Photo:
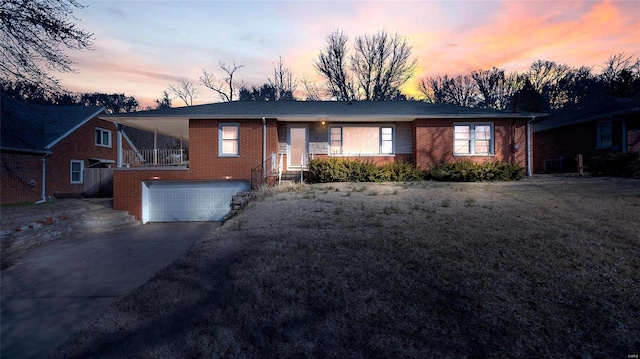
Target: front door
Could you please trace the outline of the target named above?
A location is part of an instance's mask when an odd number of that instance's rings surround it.
[[[306,168],[307,164],[307,136],[308,130],[307,126],[292,126],[288,128],[287,164],[287,168],[292,170]]]

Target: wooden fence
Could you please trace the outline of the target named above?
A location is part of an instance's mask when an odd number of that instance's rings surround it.
[[[86,197],[113,197],[113,173],[114,169],[110,168],[85,168],[83,172],[83,183],[84,181],[83,194]]]

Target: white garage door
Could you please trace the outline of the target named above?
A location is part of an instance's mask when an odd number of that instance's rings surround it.
[[[247,182],[184,182],[159,181],[143,183],[143,222],[175,222],[198,221],[221,221],[230,212],[232,197],[236,193],[249,190],[251,185]]]

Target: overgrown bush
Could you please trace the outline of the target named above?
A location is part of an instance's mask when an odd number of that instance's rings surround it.
[[[640,152],[630,152],[626,153],[613,153],[602,156],[597,156],[590,159],[588,169],[591,174],[598,175],[602,175],[628,177],[640,177]]]
[[[454,181],[463,182],[486,181],[502,181],[519,180],[525,177],[525,168],[517,163],[511,163],[489,162],[481,164],[477,164],[470,161],[459,161],[452,163],[443,163],[428,169],[425,173],[425,179],[429,179],[441,181]]]
[[[368,160],[355,160],[337,157],[332,157],[325,159],[314,159],[309,162],[309,172],[308,181],[312,183],[343,182],[397,182],[416,181],[422,179],[422,172],[409,163],[403,162],[395,162],[382,165],[378,165]]]

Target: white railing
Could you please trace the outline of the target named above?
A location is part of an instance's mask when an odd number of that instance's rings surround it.
[[[139,167],[162,166],[184,166],[188,165],[188,152],[183,149],[154,149],[150,150],[123,150],[123,166],[128,167]]]

